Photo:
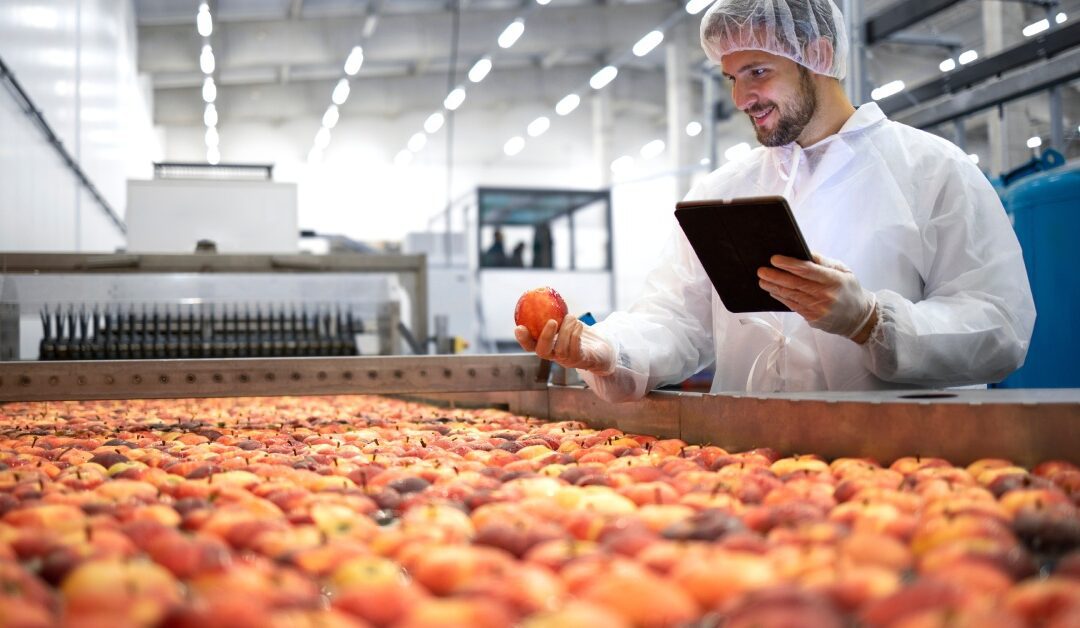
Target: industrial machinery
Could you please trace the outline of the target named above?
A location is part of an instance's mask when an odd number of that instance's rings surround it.
[[[477,351],[496,352],[519,350],[508,323],[516,301],[523,291],[543,285],[557,286],[575,314],[590,312],[600,319],[615,307],[612,237],[612,208],[610,190],[587,190],[480,187],[454,202],[447,210],[429,220],[429,232],[410,234],[406,239],[406,251],[427,254],[429,266],[432,312],[449,315],[449,333],[464,337]]]
[[[423,256],[379,255],[155,255],[0,254],[0,358],[11,360],[96,360],[364,355],[386,355],[427,351],[415,338],[427,338],[426,269]]]
[[[1075,235],[1080,231],[1080,213],[1077,209],[1077,199],[1080,195],[1080,165],[1067,166],[1060,153],[1049,149],[1039,157],[1001,177],[998,189],[1020,242],[1038,316],[1025,365],[999,385],[1006,388],[1080,387],[1080,371],[1070,361],[1080,350],[1080,332],[1075,323],[1080,306],[1080,275],[1074,272]]]

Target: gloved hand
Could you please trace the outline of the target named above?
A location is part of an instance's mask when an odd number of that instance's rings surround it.
[[[813,263],[784,256],[774,256],[769,260],[776,268],[762,268],[758,269],[759,285],[776,299],[806,319],[812,328],[854,339],[868,334],[861,334],[874,315],[876,304],[875,294],[862,288],[852,271],[842,263],[814,254]]]
[[[524,350],[536,353],[539,357],[553,361],[566,368],[575,368],[589,371],[602,375],[609,375],[615,371],[615,352],[613,347],[603,338],[572,315],[568,314],[559,327],[553,319],[548,321],[537,339],[533,339],[525,326],[517,326],[514,331],[515,337]]]

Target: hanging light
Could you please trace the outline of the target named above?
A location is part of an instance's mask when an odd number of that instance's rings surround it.
[[[469,80],[474,83],[478,83],[486,77],[492,68],[492,63],[491,59],[487,57],[483,57],[476,62],[471,68],[468,73]]]
[[[314,141],[314,146],[320,150],[320,151],[324,149],[330,144],[331,134],[329,129],[325,127],[320,127],[319,131],[316,134]]]
[[[203,37],[209,37],[212,33],[213,28],[212,19],[207,3],[202,3],[199,7],[196,18],[197,28],[198,33]]]
[[[463,87],[457,87],[448,94],[444,101],[444,107],[448,110],[453,111],[460,107],[466,97],[466,93]]]
[[[900,80],[895,80],[876,88],[871,91],[871,98],[876,101],[883,99],[896,94],[904,90],[905,86],[904,82]]]
[[[514,136],[505,143],[503,149],[505,154],[512,157],[520,153],[523,149],[525,145],[525,140],[520,136]]]
[[[648,160],[656,157],[663,153],[666,147],[664,140],[657,139],[646,144],[640,149],[640,154],[643,159]]]
[[[627,172],[634,166],[634,160],[629,154],[616,159],[611,163],[610,168],[613,173],[620,174]]]
[[[204,138],[206,146],[210,148],[219,146],[220,137],[216,127],[207,127]]]
[[[202,89],[202,96],[205,103],[214,103],[216,99],[217,93],[216,85],[212,77],[205,77]]]
[[[1030,37],[1049,29],[1050,24],[1048,19],[1042,19],[1026,26],[1022,30],[1023,36]]]
[[[210,103],[204,107],[204,124],[209,127],[217,126],[218,121],[218,113],[214,104]]]
[[[547,131],[550,127],[550,119],[545,116],[540,116],[530,123],[527,128],[527,132],[530,137],[538,137]]]
[[[504,49],[508,49],[515,44],[524,32],[524,20],[519,18],[509,24],[499,36],[497,41],[499,46]]]
[[[974,50],[967,50],[959,55],[958,61],[961,65],[965,65],[974,61],[978,59],[978,53]]]
[[[331,99],[333,103],[340,106],[344,104],[348,98],[350,93],[350,85],[348,79],[342,78],[337,83],[331,95]]]
[[[395,165],[400,166],[404,166],[408,165],[412,161],[414,154],[413,152],[407,149],[402,149],[404,150],[399,151],[395,157],[394,160]]]
[[[217,165],[220,161],[220,150],[215,146],[208,148],[206,156],[207,162],[211,165]]]
[[[591,77],[589,82],[591,87],[596,90],[600,90],[616,78],[619,69],[614,66],[608,65],[598,71]]]
[[[1041,137],[1037,136],[1033,136],[1027,140],[1026,144],[1028,148],[1034,149],[1039,147],[1043,144]]]
[[[692,121],[688,123],[685,130],[687,135],[691,137],[695,137],[699,135],[703,129],[702,124],[696,121]]]
[[[407,144],[407,149],[415,153],[418,152],[426,145],[427,137],[423,132],[416,132],[409,140]]]
[[[332,129],[338,121],[340,115],[338,106],[332,104],[327,109],[322,118],[322,126],[328,129]]]
[[[200,68],[204,74],[208,75],[213,74],[215,67],[215,58],[211,46],[207,44],[203,46],[201,52],[199,60]]]
[[[659,30],[653,30],[644,36],[632,46],[632,51],[635,56],[642,57],[646,55],[658,46],[664,40],[664,33]]]
[[[970,161],[975,164],[977,165],[979,163],[980,159],[978,155],[974,153],[967,155]]]
[[[942,61],[939,65],[939,69],[943,72],[948,72],[954,70],[956,67],[956,63],[951,57]]]
[[[440,112],[435,112],[426,119],[423,126],[425,131],[429,134],[434,134],[443,126],[445,119],[444,115]]]
[[[344,71],[350,76],[356,75],[360,69],[364,60],[364,54],[361,46],[355,46],[351,51],[346,60],[344,66]]]
[[[711,4],[713,0],[691,0],[685,5],[685,9],[689,14],[694,15],[701,11]]]
[[[555,110],[558,115],[563,116],[567,115],[575,110],[580,105],[580,97],[576,94],[569,94],[561,99],[555,106]]]

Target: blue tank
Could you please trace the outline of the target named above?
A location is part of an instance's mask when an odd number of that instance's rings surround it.
[[[1037,318],[1028,355],[1024,366],[1001,383],[1000,387],[1017,388],[1049,388],[1080,387],[1080,275],[1078,271],[1077,254],[1080,246],[1080,163],[1027,176],[1004,189],[1003,201],[1020,242],[1037,310]]]

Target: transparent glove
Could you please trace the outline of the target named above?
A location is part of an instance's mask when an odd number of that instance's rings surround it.
[[[860,334],[873,315],[876,304],[875,294],[862,288],[852,271],[841,262],[814,254],[814,263],[783,256],[773,256],[770,261],[776,268],[762,268],[758,269],[759,285],[776,299],[807,320],[810,326],[826,332],[852,338]]]
[[[615,371],[615,352],[613,347],[602,337],[572,315],[568,314],[559,327],[553,319],[548,321],[537,339],[532,338],[527,328],[523,326],[517,326],[514,331],[515,337],[524,350],[536,353],[539,357],[550,360],[566,368],[575,368],[603,375],[609,375]]]

